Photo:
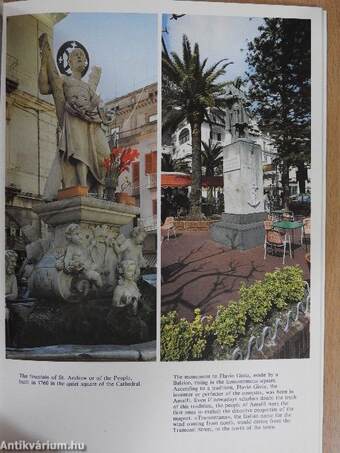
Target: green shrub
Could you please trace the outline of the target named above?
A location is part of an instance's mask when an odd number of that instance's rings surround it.
[[[248,287],[242,284],[240,288],[240,298],[238,302],[232,302],[226,307],[220,306],[214,321],[211,317],[203,322],[199,308],[194,311],[195,319],[191,322],[184,319],[178,319],[175,311],[162,316],[161,321],[161,360],[172,361],[196,360],[206,357],[206,352],[210,342],[215,341],[218,346],[224,350],[233,346],[239,337],[245,335],[250,324],[262,324],[273,313],[273,309],[283,310],[303,299],[304,291],[303,270],[298,266],[283,267],[270,273],[266,273],[263,281],[257,281]]]
[[[211,316],[204,321],[202,319],[201,313],[199,309],[195,309],[194,314],[194,320],[190,322],[184,319],[178,319],[176,312],[173,311],[161,316],[161,359],[164,361],[182,361],[203,359],[207,346],[207,342],[211,329]]]
[[[216,337],[217,343],[221,346],[225,347],[229,347],[233,345],[237,337],[245,334],[246,330],[246,324],[247,318],[246,314],[245,307],[237,302],[231,302],[227,307],[223,306],[219,306],[217,315],[215,319],[212,324],[212,331]]]
[[[298,266],[291,266],[289,267],[285,267],[270,273],[266,273],[263,283],[266,287],[273,306],[280,310],[287,308],[291,304],[299,302],[304,297],[304,285],[302,268]]]
[[[258,281],[247,287],[241,284],[240,291],[240,299],[239,303],[243,306],[243,308],[246,313],[247,317],[251,322],[256,323],[261,323],[264,321],[272,307],[272,300],[270,292],[267,286],[262,281]]]

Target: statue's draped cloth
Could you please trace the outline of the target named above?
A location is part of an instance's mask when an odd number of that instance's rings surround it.
[[[88,84],[81,80],[76,80],[71,77],[65,77],[63,86],[65,99],[62,126],[59,131],[58,136],[58,149],[47,180],[44,191],[44,198],[50,200],[55,199],[58,191],[61,187],[61,181],[68,181],[67,186],[73,185],[77,185],[77,179],[75,171],[75,161],[82,161],[88,168],[88,176],[90,181],[90,185],[100,184],[104,184],[105,171],[103,165],[103,159],[109,155],[110,151],[105,135],[101,127],[101,119],[98,114],[97,109],[92,107],[94,101],[97,96]]]

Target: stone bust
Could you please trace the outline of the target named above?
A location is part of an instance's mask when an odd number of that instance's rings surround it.
[[[113,307],[122,307],[131,306],[133,315],[137,315],[138,308],[138,304],[141,297],[141,294],[139,290],[135,281],[136,279],[136,273],[138,269],[136,262],[132,260],[126,260],[121,263],[121,277],[118,284],[115,289],[113,295]]]

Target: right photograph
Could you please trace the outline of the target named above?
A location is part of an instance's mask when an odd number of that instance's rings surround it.
[[[310,328],[311,204],[312,191],[311,170],[311,21],[303,19],[205,16],[182,14],[167,14],[162,17],[162,147],[161,172],[161,361],[188,361],[310,358]]]

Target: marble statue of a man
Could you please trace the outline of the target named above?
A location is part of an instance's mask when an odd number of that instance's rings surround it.
[[[99,195],[103,194],[105,171],[103,164],[104,158],[108,156],[110,151],[105,135],[101,127],[103,119],[99,96],[95,92],[99,79],[99,68],[95,68],[96,77],[91,77],[89,83],[82,80],[82,74],[86,65],[86,57],[82,49],[76,48],[69,53],[68,62],[72,74],[68,76],[61,76],[57,70],[46,34],[41,34],[39,41],[41,52],[41,66],[39,76],[39,89],[42,94],[53,94],[58,122],[58,150],[45,187],[44,196],[47,200],[55,199],[58,189],[71,187],[78,185],[88,187],[90,191],[95,191]]]

